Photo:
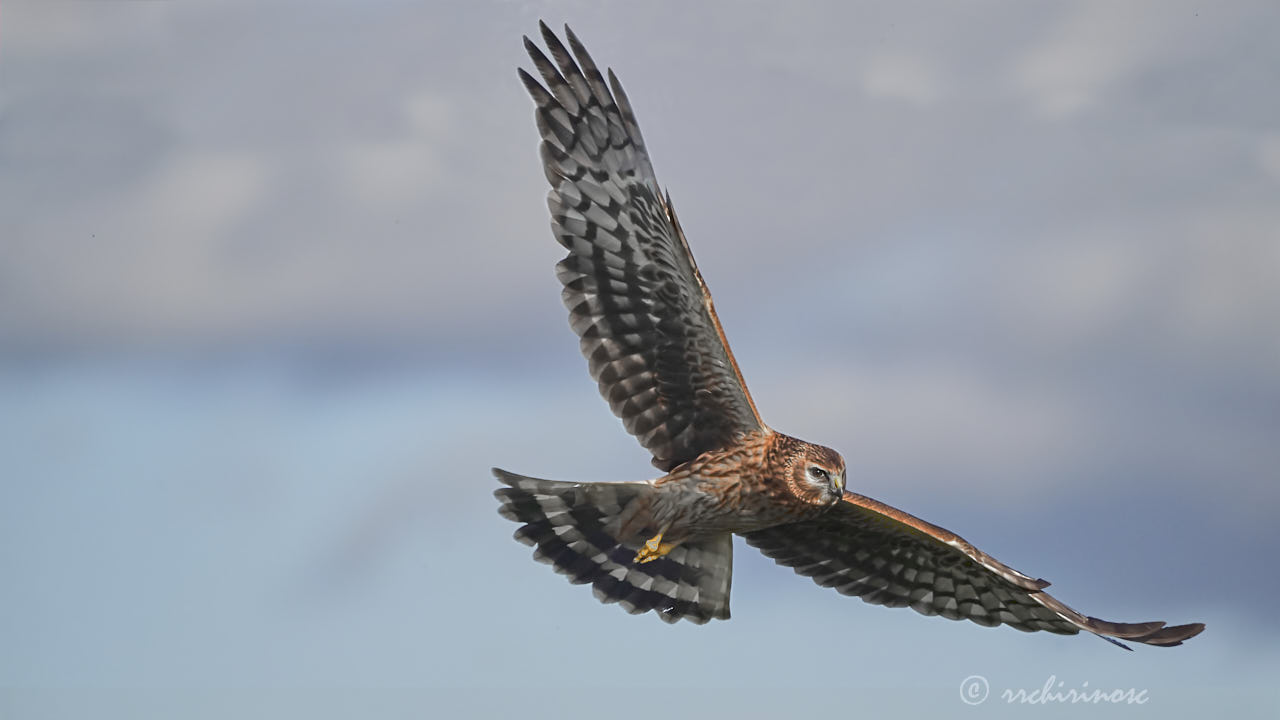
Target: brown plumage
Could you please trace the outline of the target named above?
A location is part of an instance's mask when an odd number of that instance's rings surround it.
[[[545,24],[540,25],[551,60],[526,37],[525,46],[543,82],[520,70],[520,76],[535,103],[554,236],[569,254],[556,266],[571,323],[601,394],[666,475],[647,482],[571,483],[530,478],[495,469],[502,515],[522,524],[515,537],[535,547],[535,556],[578,583],[590,583],[601,601],[621,603],[631,613],[654,611],[670,623],[683,618],[699,623],[729,617],[733,534],[816,582],[870,602],[979,623],[1074,635],[1082,629],[1105,637],[1170,647],[1201,632],[1203,624],[1113,623],[1079,614],[1043,591],[1048,584],[1006,566],[950,532],[871,499],[844,490],[845,462],[834,450],[777,433],[762,422],[744,382],[668,196],[659,187],[629,101],[611,70],[607,82],[574,34],[565,28],[572,54]]]

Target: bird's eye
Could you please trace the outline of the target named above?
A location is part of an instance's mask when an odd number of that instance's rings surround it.
[[[809,475],[816,480],[825,481],[829,481],[829,473],[824,469],[817,466],[810,466],[808,470]]]

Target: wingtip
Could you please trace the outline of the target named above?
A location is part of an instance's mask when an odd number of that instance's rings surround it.
[[[539,29],[542,36],[548,43],[559,42],[554,32],[545,21],[539,19]]]
[[[565,36],[571,50],[578,59],[580,64],[584,65],[584,71],[588,71],[588,68],[598,76],[599,72],[585,47],[578,37],[566,23],[564,27]]]
[[[1165,627],[1141,639],[1146,644],[1163,647],[1172,647],[1180,645],[1185,641],[1200,634],[1205,628],[1205,623],[1191,623],[1181,625]]]
[[[1168,626],[1162,621],[1143,623],[1109,623],[1091,618],[1090,630],[1104,639],[1126,649],[1132,649],[1115,638],[1157,647],[1175,647],[1204,631],[1205,623],[1194,623],[1172,626]]]
[[[564,32],[570,47],[573,51],[575,55],[581,59],[585,57],[586,61],[594,67],[594,61],[590,60],[590,55],[585,48],[585,46],[567,23],[564,26]],[[599,70],[594,70],[597,74]]]

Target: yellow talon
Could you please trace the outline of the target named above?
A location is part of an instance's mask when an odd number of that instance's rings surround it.
[[[644,545],[636,555],[634,561],[641,564],[646,563],[666,555],[678,545],[678,543],[663,543],[662,540],[665,530],[646,541]]]

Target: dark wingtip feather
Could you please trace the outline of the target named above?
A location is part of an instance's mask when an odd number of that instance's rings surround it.
[[[559,44],[559,40],[552,29],[544,22],[546,21],[539,20],[539,27],[540,33],[545,41],[550,45]]]
[[[564,26],[564,31],[572,49],[574,50],[575,54],[579,54],[579,48],[584,47],[576,35],[566,22]]]
[[[537,80],[522,67],[517,67],[518,76],[525,87],[532,93],[536,93],[540,95],[545,95],[546,91]]]
[[[548,46],[554,52],[558,51],[563,52],[565,49],[563,44],[559,37],[547,26],[544,23],[541,27],[542,35]]]
[[[507,485],[514,486],[515,482],[518,477],[512,473],[496,467],[492,467],[491,471],[495,478]],[[501,490],[495,492],[501,492]]]
[[[599,75],[599,72],[593,60],[583,44],[566,23],[565,28],[565,34],[570,48],[584,70],[591,74]]]
[[[1201,633],[1205,627],[1204,623],[1192,623],[1182,625],[1166,627],[1141,638],[1135,638],[1135,640],[1154,646],[1169,647],[1180,645],[1184,641]]]
[[[1130,641],[1158,647],[1174,647],[1182,644],[1182,642],[1201,633],[1206,626],[1202,623],[1193,623],[1167,627],[1164,622],[1151,622],[1149,623],[1123,624],[1106,624],[1118,626],[1118,628],[1090,628],[1097,634],[1110,642],[1126,649],[1130,648],[1114,639],[1118,637]],[[1100,633],[1107,632],[1106,636]]]

